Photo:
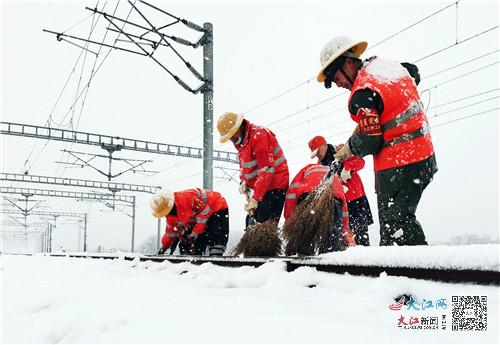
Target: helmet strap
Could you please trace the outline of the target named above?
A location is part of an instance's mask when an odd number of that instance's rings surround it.
[[[342,66],[339,70],[346,79],[347,80],[350,82],[351,86],[353,85],[353,81],[347,74],[344,70]]]

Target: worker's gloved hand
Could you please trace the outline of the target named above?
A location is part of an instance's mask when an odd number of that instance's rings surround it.
[[[241,194],[245,194],[248,190],[248,186],[246,182],[244,181],[243,180],[240,184],[239,189],[239,193]]]
[[[168,248],[166,247],[161,247],[158,252],[158,255],[164,255],[164,254]]]
[[[351,150],[350,149],[349,144],[344,144],[346,145],[339,145],[339,150],[334,154],[334,158],[338,160],[342,161],[353,155]]]
[[[251,198],[245,206],[244,209],[249,213],[253,213],[258,206],[258,201],[254,200],[256,199]]]
[[[343,183],[344,182],[348,181],[351,177],[351,171],[344,168],[341,173],[340,175],[340,179]]]

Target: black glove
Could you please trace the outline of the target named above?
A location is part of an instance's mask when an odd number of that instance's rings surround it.
[[[158,252],[158,255],[164,255],[165,251],[169,248],[163,247],[161,247]]]

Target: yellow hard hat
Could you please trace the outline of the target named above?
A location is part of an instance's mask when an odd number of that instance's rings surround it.
[[[244,119],[243,115],[230,112],[226,112],[219,117],[217,124],[217,128],[220,135],[220,143],[224,143],[231,139],[231,138],[239,129]]]
[[[320,53],[320,61],[321,67],[319,72],[316,78],[318,82],[322,83],[325,79],[324,70],[338,58],[345,53],[351,50],[353,56],[359,58],[366,49],[369,44],[365,41],[355,41],[350,38],[346,36],[338,36],[327,42],[323,48]]]
[[[152,215],[157,218],[162,218],[168,215],[171,211],[173,207],[175,199],[174,193],[170,190],[164,188],[160,190],[157,194],[153,195],[150,200],[150,204]]]

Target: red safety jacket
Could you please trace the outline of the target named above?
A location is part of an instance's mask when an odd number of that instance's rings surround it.
[[[374,170],[379,171],[404,166],[424,160],[432,156],[434,152],[427,119],[415,84],[412,78],[404,67],[397,63],[376,57],[365,63],[359,71],[352,88],[350,99],[356,91],[368,88],[378,93],[382,99],[384,106],[384,110],[379,119],[371,118],[366,118],[362,120],[368,122],[363,124],[367,128],[372,124],[367,121],[374,121],[380,125],[384,141],[382,149],[374,157]],[[359,118],[352,115],[353,120],[359,123]]]
[[[247,120],[243,120],[246,122],[246,128],[243,139],[241,144],[235,146],[238,152],[240,171],[240,177],[241,181],[245,181],[249,187],[253,190],[253,200],[261,201],[265,193],[271,190],[276,189],[287,190],[289,181],[289,174],[287,162],[282,150],[276,139],[275,134],[266,128],[254,125]]]
[[[298,200],[303,193],[310,193],[322,182],[325,175],[329,170],[329,167],[317,164],[309,164],[300,170],[291,182],[287,191],[284,210],[284,216],[286,220],[292,215],[297,205]],[[337,175],[332,180],[334,197],[342,202],[342,234],[349,246],[354,245],[354,238],[352,233],[349,228],[349,214],[346,199],[341,182]]]
[[[206,223],[212,214],[220,210],[228,208],[227,202],[221,194],[214,191],[197,188],[174,192],[175,199],[174,203],[176,208],[176,215],[167,215],[166,220],[167,224],[165,233],[162,239],[163,248],[170,247],[174,239],[182,235],[183,232],[191,228],[193,233],[201,234],[205,231]]]
[[[344,169],[349,170],[351,178],[345,182],[342,182],[345,191],[345,196],[348,202],[355,200],[362,197],[366,195],[363,184],[359,175],[357,172],[365,167],[365,162],[363,158],[355,156],[351,156],[343,161]]]

